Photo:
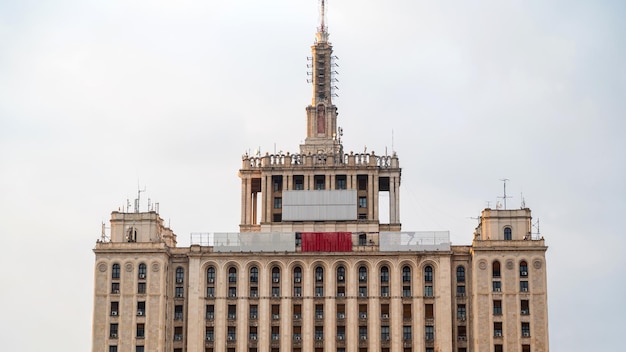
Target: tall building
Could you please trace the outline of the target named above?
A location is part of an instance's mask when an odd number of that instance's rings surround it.
[[[399,214],[399,193],[401,173],[398,156],[344,152],[337,124],[337,109],[333,102],[333,53],[324,19],[324,0],[322,14],[310,60],[313,98],[306,110],[306,139],[296,154],[245,155],[239,173],[241,180],[241,220],[239,233],[193,234],[190,247],[176,247],[176,234],[164,224],[157,208],[142,212],[137,207],[111,213],[110,234],[96,243],[93,331],[93,352],[258,352],[363,352],[368,351],[439,352],[545,352],[549,351],[545,241],[533,235],[530,209],[484,209],[469,246],[451,246],[448,232],[402,232]],[[380,208],[389,210],[389,223],[379,222]],[[390,203],[378,208],[384,198]]]

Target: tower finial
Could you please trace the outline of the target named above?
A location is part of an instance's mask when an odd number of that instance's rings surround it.
[[[320,15],[320,25],[317,32],[316,37],[316,41],[319,43],[323,43],[328,42],[328,33],[326,25],[326,9],[325,0],[320,0],[320,9],[319,7]]]

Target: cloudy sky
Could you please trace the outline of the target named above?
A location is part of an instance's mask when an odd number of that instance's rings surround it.
[[[160,213],[178,235],[180,245],[189,244],[189,233],[238,230],[240,189],[237,171],[245,151],[296,151],[305,134],[305,108],[311,101],[311,88],[306,82],[306,66],[318,19],[316,0],[269,1],[9,0],[0,2],[0,232],[4,250],[0,258],[1,339],[5,351],[45,351],[56,345],[66,351],[90,351],[94,255],[91,251],[110,212],[136,197],[138,187],[145,188],[144,201],[160,202]],[[450,230],[453,244],[469,244],[480,211],[503,195],[501,179],[508,178],[509,208],[519,207],[523,197],[548,244],[550,342],[552,351],[613,351],[623,344],[626,284],[621,279],[626,261],[626,239],[617,232],[626,209],[626,118],[626,3],[622,1],[532,0],[522,1],[330,0],[328,21],[335,53],[339,58],[339,125],[343,127],[345,150],[397,151],[402,166],[401,215],[404,230]]]

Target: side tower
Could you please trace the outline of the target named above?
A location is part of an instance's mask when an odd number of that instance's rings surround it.
[[[472,255],[472,287],[473,314],[472,319],[474,335],[474,351],[512,351],[531,352],[543,352],[548,351],[547,279],[545,253],[547,249],[543,238],[533,235],[530,208],[511,210],[501,210],[487,209],[483,210],[471,249]]]
[[[319,231],[325,232],[342,231],[369,233],[377,233],[381,231],[400,231],[399,208],[399,192],[401,171],[397,154],[376,156],[375,152],[358,154],[344,152],[337,125],[337,108],[332,101],[333,71],[333,51],[325,21],[325,2],[321,1],[321,18],[311,56],[313,93],[312,102],[306,109],[306,138],[298,153],[268,154],[261,156],[244,155],[239,175],[242,181],[241,196],[241,216],[240,231],[245,232],[286,232]],[[379,192],[388,192],[389,223],[380,224],[379,209]]]

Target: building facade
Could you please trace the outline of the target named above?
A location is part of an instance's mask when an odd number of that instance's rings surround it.
[[[176,234],[166,226],[157,211],[114,211],[111,216],[110,235],[96,243],[93,331],[93,352],[244,352],[363,352],[367,351],[420,352],[514,352],[549,352],[545,247],[544,239],[533,236],[530,209],[484,209],[470,246],[451,246],[448,232],[402,232],[399,214],[400,169],[398,155],[344,153],[333,97],[334,58],[325,23],[323,2],[321,19],[310,59],[313,98],[306,110],[306,138],[297,154],[244,155],[239,173],[241,180],[241,220],[239,233],[194,234],[190,247],[176,247]],[[379,222],[379,202],[389,198],[389,223]]]

